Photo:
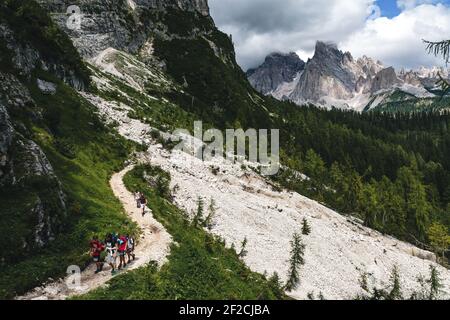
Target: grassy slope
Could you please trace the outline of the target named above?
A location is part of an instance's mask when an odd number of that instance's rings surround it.
[[[155,218],[161,222],[172,236],[176,244],[172,245],[169,261],[159,272],[153,263],[148,266],[120,276],[112,280],[107,288],[101,288],[79,298],[86,299],[274,299],[285,298],[278,285],[274,280],[268,281],[261,275],[251,272],[238,257],[234,249],[226,249],[221,241],[200,228],[196,228],[190,224],[183,213],[166,199],[157,190],[150,188],[143,176],[144,171],[154,176],[164,176],[167,188],[170,177],[159,169],[146,166],[140,166],[127,174],[124,181],[129,190],[142,190],[147,196]]]
[[[109,187],[109,178],[113,172],[118,170],[127,157],[132,146],[122,138],[104,127],[93,112],[93,107],[78,95],[74,90],[48,75],[47,79],[58,83],[58,93],[53,96],[44,95],[35,87],[34,80],[28,84],[34,99],[43,112],[45,119],[44,123],[35,124],[32,129],[34,141],[40,145],[52,164],[68,198],[69,213],[64,226],[64,232],[46,249],[26,257],[26,259],[3,267],[0,282],[0,298],[12,297],[16,293],[21,293],[45,281],[49,278],[64,274],[67,267],[74,264],[84,266],[89,259],[87,255],[89,238],[98,232],[102,236],[107,232],[121,230],[133,232],[137,229],[124,214],[120,203],[114,196]],[[0,227],[0,233],[21,236],[20,229],[23,225],[23,232],[30,232],[26,227],[26,221],[20,220],[26,217],[27,203],[20,198],[34,197],[34,190],[11,190],[0,193],[0,210],[2,217],[7,216],[10,223],[6,224],[2,223]],[[54,142],[61,138],[74,149],[75,159],[69,159],[60,152]],[[16,197],[19,193],[23,197]],[[47,126],[53,127],[50,131]]]
[[[96,232],[102,237],[106,232],[121,231],[136,232],[136,227],[126,216],[119,201],[115,198],[109,186],[109,177],[120,168],[129,155],[134,146],[103,125],[94,112],[95,108],[82,98],[75,91],[54,77],[52,68],[49,72],[40,71],[38,66],[29,77],[23,77],[12,67],[11,60],[12,55],[2,42],[0,44],[2,50],[0,56],[0,68],[2,72],[14,74],[30,91],[36,105],[21,109],[13,108],[9,110],[12,120],[26,137],[36,142],[42,149],[51,163],[67,197],[68,214],[62,221],[57,238],[45,249],[26,252],[17,249],[17,244],[33,236],[32,227],[36,218],[30,215],[30,207],[38,196],[44,201],[51,202],[54,197],[44,179],[36,179],[24,186],[8,187],[0,191],[0,233],[7,236],[8,242],[3,248],[2,254],[12,258],[10,262],[0,262],[2,273],[0,279],[0,298],[10,298],[43,283],[50,277],[57,277],[63,275],[69,265],[85,266],[88,261],[88,241]],[[51,20],[47,13],[31,0],[8,1],[0,3],[1,10],[0,17],[11,28],[18,43],[22,45],[30,45],[36,49],[47,63],[54,64],[72,71],[81,81],[88,83],[89,73],[70,40]],[[37,77],[57,84],[58,88],[56,95],[43,95],[36,85]],[[31,115],[37,111],[43,115],[42,119]]]

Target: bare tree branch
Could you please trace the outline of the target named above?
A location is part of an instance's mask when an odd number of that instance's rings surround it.
[[[427,41],[428,40],[423,40],[426,45],[427,43],[427,49],[428,53],[437,56],[442,56],[447,64],[450,62],[450,40],[445,40],[437,42]],[[441,88],[443,92],[442,95],[443,96],[450,92],[450,83],[448,79],[443,78],[441,74],[438,74],[439,79],[437,83]]]
[[[446,62],[446,63],[450,63],[450,40],[446,40],[438,42],[434,42],[425,40],[423,40],[426,45],[427,43],[427,50],[429,54],[432,54],[436,56],[442,56]]]

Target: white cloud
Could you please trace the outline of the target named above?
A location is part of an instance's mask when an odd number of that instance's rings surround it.
[[[287,0],[280,1],[266,0],[209,0],[212,15],[220,29],[232,35],[236,46],[238,61],[244,69],[255,66],[262,62],[267,54],[275,51],[286,52],[294,51],[304,58],[311,57],[316,40],[337,42],[343,49],[351,51],[354,56],[368,55],[381,60],[387,65],[411,67],[423,65],[443,64],[440,59],[427,55],[422,39],[439,40],[450,37],[450,10],[445,5],[433,4],[437,0],[397,0],[397,5],[403,10],[400,15],[391,19],[380,16],[380,12],[375,0]]]
[[[302,49],[298,50],[297,49],[296,53],[303,61],[307,61],[308,59],[313,57],[314,53],[314,51],[313,50],[309,51],[301,50]]]
[[[450,9],[443,5],[421,5],[404,10],[400,15],[391,19],[383,17],[373,20],[367,22],[364,28],[351,34],[347,40],[341,42],[340,45],[343,49],[348,50],[356,56],[365,54],[383,61],[387,65],[392,65],[398,67],[402,67],[413,68],[422,65],[426,66],[435,65],[442,65],[445,63],[441,59],[427,54],[422,39],[433,40],[441,40],[450,38]]]
[[[397,0],[397,5],[400,9],[405,10],[413,9],[414,8],[419,5],[424,4],[429,4],[437,2],[436,0]]]
[[[374,19],[377,14],[377,9],[373,6],[376,0],[285,0],[281,1],[267,0],[209,0],[212,15],[220,29],[227,33],[232,34],[238,54],[238,61],[244,69],[254,66],[261,62],[267,54],[276,51],[288,52],[302,50],[310,53],[314,48],[316,40],[332,40],[336,42],[342,41],[351,33],[364,27],[368,16],[375,14]]]

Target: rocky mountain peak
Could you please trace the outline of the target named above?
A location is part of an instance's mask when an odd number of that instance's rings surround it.
[[[338,49],[337,45],[335,43],[329,42],[317,41],[316,43],[314,57],[311,59],[316,60],[323,60],[321,59],[329,60],[331,59],[342,60],[344,56],[344,53]]]
[[[256,89],[265,94],[270,94],[279,99],[288,99],[298,104],[311,103],[328,107],[330,106],[363,110],[375,95],[384,94],[398,90],[403,90],[411,96],[426,97],[430,95],[427,88],[434,87],[439,74],[445,77],[448,75],[448,71],[441,68],[421,68],[415,71],[401,71],[397,74],[394,68],[385,66],[381,62],[366,56],[355,59],[350,52],[342,52],[335,43],[330,42],[318,41],[315,47],[315,52],[312,58],[304,65],[301,73],[296,69],[289,73],[289,63],[281,69],[276,63],[271,63],[283,54],[269,55],[261,68],[270,65],[271,74],[277,74],[282,70],[283,74],[291,75],[287,80],[275,82],[279,89],[274,90],[271,82],[255,81],[256,71],[251,69],[248,74],[250,82]]]
[[[392,67],[388,67],[378,72],[374,78],[372,82],[372,87],[370,92],[375,93],[381,90],[391,89],[393,86],[401,84],[401,80],[398,78],[394,68]]]
[[[252,86],[264,94],[268,94],[274,91],[283,83],[288,82],[292,82],[299,72],[303,71],[306,63],[300,59],[296,53],[292,52],[287,54],[279,53],[273,53],[267,56],[263,64],[257,68],[248,70],[247,75]]]

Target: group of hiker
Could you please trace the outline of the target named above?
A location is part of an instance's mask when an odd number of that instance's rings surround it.
[[[116,234],[108,234],[104,241],[100,241],[98,237],[94,236],[90,243],[90,254],[97,268],[95,272],[96,274],[102,271],[105,263],[111,266],[111,273],[116,274],[116,269],[120,270],[126,267],[130,262],[136,258],[134,251],[135,251],[135,241],[133,237],[128,235],[120,235]],[[106,256],[104,262],[102,260],[102,253],[106,251]],[[117,267],[117,257],[119,261],[119,265]]]
[[[135,242],[134,238],[128,235],[120,235],[116,233],[111,233],[106,236],[104,241],[99,240],[98,236],[94,236],[90,243],[90,254],[97,268],[95,272],[97,274],[102,271],[105,263],[111,266],[112,274],[116,274],[116,269],[119,270],[126,267],[130,262],[136,258],[134,251],[135,249]],[[142,192],[136,191],[134,195],[136,202],[137,208],[142,210],[142,216],[144,217],[146,213],[147,200]],[[102,261],[102,252],[107,252],[104,261]],[[119,263],[117,266],[117,259]]]

